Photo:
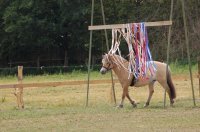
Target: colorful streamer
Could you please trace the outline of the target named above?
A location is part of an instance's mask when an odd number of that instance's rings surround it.
[[[153,77],[154,72],[155,74],[156,69],[152,59],[151,53],[149,47],[149,43],[148,39],[147,30],[144,23],[132,23],[130,24],[124,24],[124,28],[120,29],[113,29],[112,32],[112,45],[110,50],[109,53],[115,54],[117,51],[120,56],[121,56],[121,53],[119,48],[121,37],[122,36],[123,36],[127,43],[129,52],[129,59],[130,57],[128,69],[129,73],[129,78],[131,73],[132,74],[134,75],[136,79],[139,78],[146,78],[146,77],[148,70]]]

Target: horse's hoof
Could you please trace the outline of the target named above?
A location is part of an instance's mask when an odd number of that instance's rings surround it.
[[[143,107],[145,108],[149,106],[149,103],[145,103]]]
[[[137,106],[137,104],[132,104],[133,108],[136,108]]]
[[[121,104],[116,107],[118,108],[123,108],[123,105]]]
[[[146,108],[149,106],[145,104],[144,105],[143,107]]]
[[[174,101],[175,100],[171,100],[170,102],[170,106],[173,107]]]
[[[170,103],[170,107],[174,107],[173,103]]]

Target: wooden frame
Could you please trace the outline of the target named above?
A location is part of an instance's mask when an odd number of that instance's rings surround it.
[[[124,26],[124,24],[118,24],[106,25],[105,21],[105,17],[103,4],[103,0],[100,0],[101,4],[101,6],[103,22],[104,25],[95,25],[95,26],[93,25],[94,13],[94,0],[92,0],[92,4],[91,17],[91,26],[88,26],[88,30],[90,30],[90,36],[89,51],[88,68],[88,77],[87,90],[86,107],[88,106],[89,95],[90,75],[91,56],[92,50],[92,44],[93,30],[104,30],[105,32],[105,36],[107,48],[108,48],[108,40],[107,33],[106,29],[121,28],[125,27]],[[172,19],[168,20],[170,21],[164,21],[148,22],[143,22],[146,24],[144,25],[148,27],[163,26],[169,26],[170,30],[171,29],[172,23]],[[112,80],[112,86],[113,94],[115,102],[115,106],[116,104],[116,100],[115,95],[114,84]],[[168,46],[170,43],[170,39],[168,39]],[[111,71],[111,78],[113,81],[112,73]],[[171,35],[169,32],[169,36],[171,37]],[[165,100],[164,102],[164,107],[165,105]],[[173,0],[170,1],[173,3]],[[169,55],[170,54],[166,55],[169,56]]]
[[[114,24],[110,25],[100,25],[92,26],[88,26],[88,30],[95,30],[110,29],[123,28],[124,26],[124,24]],[[162,26],[168,26],[172,25],[172,21],[158,21],[154,22],[144,22],[145,26],[149,27]]]
[[[81,81],[70,81],[54,82],[49,82],[33,83],[24,83],[12,84],[8,84],[0,85],[0,89],[16,88],[22,88],[20,87],[27,88],[42,87],[54,87],[68,85],[83,85],[87,84],[87,81],[83,80]],[[109,80],[92,80],[91,79],[90,84],[101,84],[110,83],[113,81]],[[114,79],[114,82],[116,83],[120,82],[116,79]]]
[[[100,0],[101,2],[102,13],[103,19],[103,24],[105,25],[99,25],[93,26],[94,10],[94,0],[92,0],[91,20],[91,26],[88,26],[88,30],[90,30],[90,35],[89,52],[88,69],[88,76],[87,93],[86,106],[88,106],[89,89],[90,77],[90,66],[91,62],[92,42],[92,38],[93,30],[103,30],[104,28],[106,39],[107,42],[107,34],[106,29],[121,28],[125,27],[124,26],[124,24],[118,24],[106,25],[105,23],[105,19],[103,7],[103,3],[102,0]],[[171,4],[170,19],[169,21],[165,21],[149,22],[145,22],[145,26],[149,27],[156,26],[169,26],[168,42],[167,55],[167,66],[169,62],[169,52],[170,48],[171,34],[172,19],[173,13],[172,15],[173,10],[173,6],[174,0],[171,0]],[[194,106],[196,106],[195,99],[194,90],[192,74],[191,69],[190,55],[189,48],[189,39],[187,34],[186,17],[185,18],[184,0],[180,0],[182,5],[183,19],[184,24],[185,36],[187,48],[187,52],[189,64],[190,77],[191,83],[192,93]],[[166,90],[164,93],[164,106],[165,108],[166,98]]]

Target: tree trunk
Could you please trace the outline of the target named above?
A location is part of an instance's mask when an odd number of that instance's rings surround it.
[[[68,65],[68,57],[67,50],[65,50],[64,55],[64,67],[67,67]]]
[[[37,65],[37,68],[41,67],[40,66],[40,56],[37,57],[37,63],[36,61]]]
[[[95,56],[92,56],[92,69],[94,69],[95,62],[96,58]]]

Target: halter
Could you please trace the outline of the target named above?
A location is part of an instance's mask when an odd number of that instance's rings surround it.
[[[112,65],[109,63],[108,67],[102,66],[104,68],[108,71],[112,69],[114,67],[109,67]]]
[[[106,54],[106,55],[108,62],[108,66],[107,67],[102,65],[102,67],[106,69],[106,70],[110,70],[115,66],[111,67],[109,66],[112,64],[116,64],[118,68],[123,68],[128,71],[129,71],[128,68],[124,67],[124,64],[122,63],[124,63],[122,59],[123,58],[114,58],[113,57],[114,61],[110,61],[109,57],[108,59],[108,54]]]
[[[108,57],[107,53],[106,56],[106,57],[108,61],[108,65],[109,63],[108,67],[106,67],[102,65],[102,67],[106,69],[108,71],[112,69],[114,67],[110,67],[111,65],[112,64],[113,64]]]

